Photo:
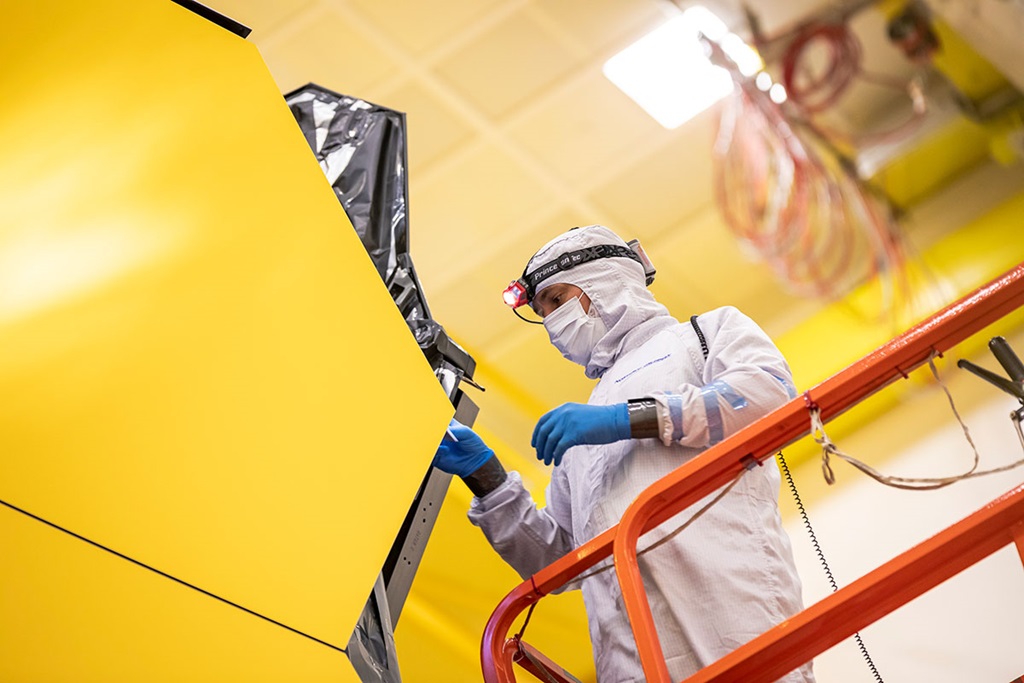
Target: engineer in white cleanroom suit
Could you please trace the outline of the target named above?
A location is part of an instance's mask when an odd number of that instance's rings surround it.
[[[535,310],[547,291],[558,292],[542,321],[553,344],[597,382],[587,405],[567,403],[542,417],[532,438],[540,459],[556,464],[546,493],[547,507],[538,508],[516,472],[506,473],[489,448],[469,428],[452,422],[458,443],[446,438],[439,448],[434,465],[462,477],[475,493],[468,519],[480,528],[494,548],[524,579],[614,525],[641,491],[705,449],[775,409],[795,395],[790,369],[773,343],[754,322],[731,306],[700,314],[696,321],[706,341],[706,354],[694,325],[677,321],[647,290],[641,261],[622,256],[626,243],[603,225],[569,230],[544,246],[530,261],[523,277],[566,254],[601,245],[617,245],[617,256],[597,258],[557,271],[538,282],[532,295]],[[802,609],[801,586],[777,507],[780,476],[772,460],[745,472],[731,491],[673,539],[639,558],[643,579],[672,680],[680,681]],[[581,582],[599,683],[622,683],[645,680],[614,570],[587,577]],[[668,535],[717,494],[713,494],[641,538],[640,550]],[[810,663],[782,679],[790,683],[814,681]],[[582,289],[579,298],[564,295]]]

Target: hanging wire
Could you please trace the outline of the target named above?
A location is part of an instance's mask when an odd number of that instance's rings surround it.
[[[836,106],[857,80],[906,93],[911,102],[913,113],[912,121],[919,124],[927,108],[920,86],[920,74],[906,80],[869,72],[863,68],[863,47],[847,20],[837,21],[817,21],[806,24],[799,28],[786,47],[781,59],[782,81],[791,104],[805,116],[812,117]],[[815,69],[809,64],[815,57],[819,62],[822,56],[826,57],[824,67]],[[891,131],[890,138],[908,133],[902,125]]]
[[[814,551],[822,567],[833,592],[838,592],[838,586],[831,569],[826,559],[810,521],[782,451],[777,454],[778,463],[790,489],[804,526],[807,532]],[[882,678],[867,649],[858,631],[853,637],[868,667],[877,683],[885,683]]]
[[[973,461],[969,469],[962,473],[947,477],[903,477],[882,474],[865,463],[842,451],[834,444],[825,432],[819,409],[815,404],[810,407],[812,437],[822,448],[822,471],[826,482],[830,485],[835,482],[835,476],[831,466],[831,456],[835,456],[843,460],[878,482],[891,487],[907,490],[934,490],[948,486],[962,480],[1011,470],[1024,464],[1024,458],[1003,466],[979,471],[980,455],[967,426],[958,411],[950,391],[939,375],[933,360],[937,355],[934,351],[928,359],[929,368],[943,390],[950,406],[973,452]],[[1024,448],[1024,434],[1019,435]],[[1018,433],[1020,428],[1017,423]]]
[[[865,3],[829,17],[824,15],[803,24],[787,35],[774,38],[764,37],[751,25],[755,46],[760,50],[770,49],[774,45],[781,45],[780,67],[782,84],[787,92],[787,109],[800,126],[813,129],[814,134],[828,139],[831,145],[853,150],[880,144],[890,144],[908,137],[921,127],[929,111],[928,100],[925,95],[924,81],[930,78],[928,54],[907,55],[908,60],[918,67],[908,79],[869,72],[863,66],[864,49],[850,22],[853,16],[871,3]],[[844,133],[823,123],[824,114],[838,105],[857,82],[888,88],[905,94],[911,106],[911,113],[905,120],[884,130],[858,134]]]
[[[808,114],[822,112],[834,106],[861,70],[862,50],[860,42],[849,28],[847,22],[810,24],[803,27],[789,44],[782,61],[783,81],[788,97]],[[812,74],[807,64],[807,54],[813,49],[820,54],[823,47],[827,55],[827,62],[820,74]]]
[[[852,172],[852,165],[819,129],[797,130],[798,124],[751,81],[740,74],[718,46],[711,45],[713,63],[730,69],[736,86],[722,113],[713,150],[714,196],[727,226],[742,244],[767,264],[786,287],[796,295],[838,300],[858,285],[880,276],[884,284],[901,277],[906,254],[896,219],[896,210],[885,197],[868,187]],[[889,312],[900,297],[884,287],[880,312]]]
[[[916,316],[929,292],[938,289],[934,281],[917,287],[907,270],[913,250],[898,225],[903,210],[880,190],[861,179],[853,157],[867,146],[895,143],[913,134],[926,119],[930,109],[923,82],[929,72],[921,66],[908,78],[869,73],[863,66],[863,46],[849,24],[853,15],[869,6],[870,2],[849,2],[840,10],[823,14],[783,36],[772,38],[761,35],[754,14],[747,12],[755,47],[778,65],[787,99],[779,104],[751,78],[745,76],[720,47],[707,40],[712,62],[732,74],[735,86],[721,116],[713,157],[716,201],[726,224],[744,246],[770,267],[785,287],[795,295],[843,302],[851,312],[873,322],[889,321],[901,330],[900,318]],[[902,91],[910,102],[910,115],[888,129],[855,134],[841,132],[826,124],[824,114],[838,105],[856,81]],[[843,298],[856,287],[868,282],[878,284],[877,294],[855,304]]]
[[[885,475],[838,449],[825,432],[819,406],[812,404],[809,410],[811,417],[812,437],[822,448],[822,469],[825,480],[830,485],[836,481],[830,462],[830,457],[834,455],[849,463],[880,483],[893,487],[908,490],[931,490],[941,488],[969,478],[1006,471],[1024,464],[1024,458],[1000,467],[979,471],[980,454],[967,426],[960,414],[951,393],[939,374],[934,361],[937,354],[934,350],[927,360],[930,370],[941,387],[973,453],[972,465],[962,474],[949,477],[935,478],[914,478]],[[812,527],[783,453],[780,451],[777,456],[780,468],[792,493],[800,516],[809,536],[815,553],[834,593],[839,589]],[[859,633],[854,633],[854,639],[874,678],[879,683],[883,681]],[[1021,429],[1019,410],[1010,413],[1023,450],[1024,448],[1024,433]]]

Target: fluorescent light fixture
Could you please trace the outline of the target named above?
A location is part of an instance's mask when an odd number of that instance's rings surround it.
[[[724,69],[712,65],[699,38],[700,33],[719,44],[744,75],[752,75],[764,66],[758,54],[728,29],[720,19],[704,7],[693,6],[646,35],[607,61],[603,68],[604,75],[667,129],[673,129],[708,108],[731,92],[733,85],[731,77]]]

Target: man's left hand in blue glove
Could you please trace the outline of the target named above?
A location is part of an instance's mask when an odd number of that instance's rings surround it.
[[[540,418],[534,431],[531,444],[536,450],[538,459],[547,464],[559,465],[565,452],[573,446],[585,444],[593,445],[610,443],[631,438],[630,421],[626,403],[603,406],[568,403],[550,411]]]

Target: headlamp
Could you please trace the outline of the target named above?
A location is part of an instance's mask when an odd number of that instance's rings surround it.
[[[538,284],[557,273],[566,271],[584,263],[603,258],[619,257],[628,258],[640,264],[644,271],[645,282],[648,286],[654,281],[655,268],[637,240],[632,240],[624,247],[619,245],[605,244],[587,247],[574,251],[564,253],[549,262],[540,265],[530,272],[524,271],[522,277],[510,283],[503,293],[503,301],[517,313],[516,309],[531,303]]]
[[[505,304],[514,309],[518,308],[529,303],[526,285],[522,280],[517,280],[512,282],[504,291],[502,296]]]

